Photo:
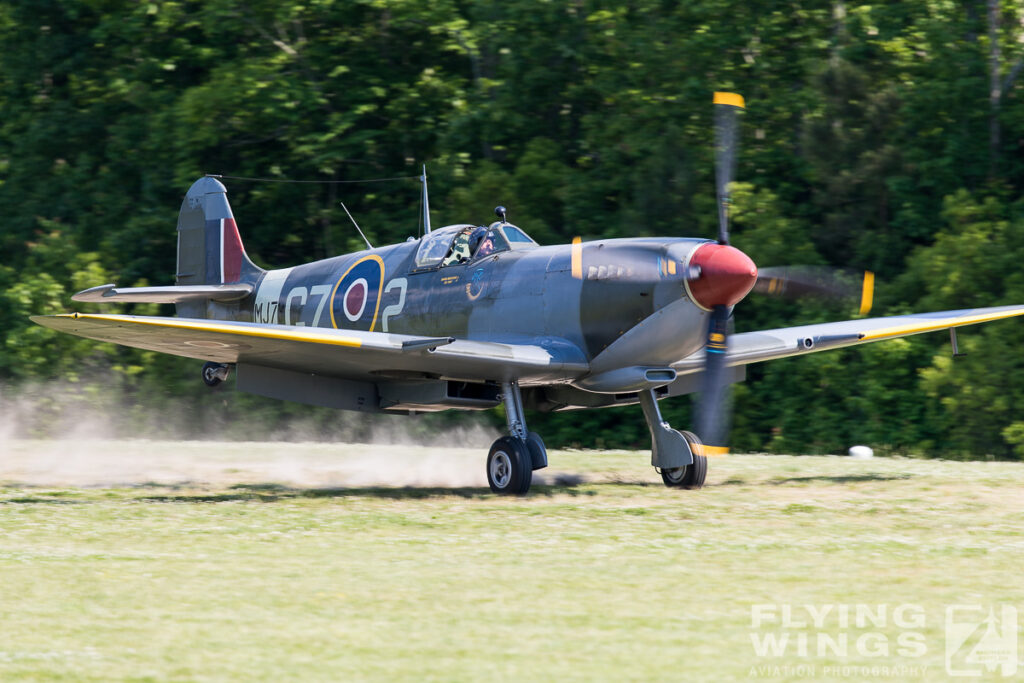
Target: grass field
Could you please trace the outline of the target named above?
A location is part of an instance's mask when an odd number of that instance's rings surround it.
[[[712,460],[708,486],[702,491],[667,490],[642,452],[554,452],[543,482],[523,498],[492,497],[483,480],[483,452],[374,446],[144,442],[6,442],[0,452],[0,680],[650,680],[946,679],[946,609],[958,605],[981,607],[952,613],[979,622],[991,606],[1024,608],[1024,468],[1022,464],[824,457],[734,456]],[[967,656],[984,629],[952,654],[952,664],[998,680],[1002,670],[979,669]],[[789,636],[781,656],[758,651],[759,642]],[[820,637],[835,644],[819,652]]]

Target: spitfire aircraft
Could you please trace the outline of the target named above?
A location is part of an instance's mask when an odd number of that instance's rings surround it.
[[[423,178],[424,234],[417,239],[278,270],[264,270],[248,259],[223,184],[212,176],[201,177],[189,188],[179,211],[176,285],[134,288],[105,285],[79,292],[72,299],[83,302],[155,302],[176,304],[177,317],[83,314],[32,317],[40,325],[88,338],[203,360],[202,379],[213,386],[235,371],[238,391],[346,410],[407,414],[450,409],[479,410],[504,405],[509,433],[492,444],[485,466],[490,487],[495,493],[520,494],[529,490],[533,471],[548,465],[543,438],[527,428],[524,409],[550,411],[639,404],[652,435],[652,463],[668,487],[700,488],[705,480],[708,456],[726,451],[724,394],[729,383],[743,380],[747,364],[945,329],[1023,314],[1024,305],[874,318],[729,334],[732,309],[753,289],[775,291],[802,284],[784,271],[763,272],[728,240],[728,191],[735,161],[737,113],[745,106],[739,94],[715,93],[719,239],[673,238],[605,239],[541,247],[498,206],[498,221],[430,228],[425,172]],[[696,433],[675,431],[660,416],[658,400],[699,391]],[[864,277],[862,315],[869,307],[872,283]]]

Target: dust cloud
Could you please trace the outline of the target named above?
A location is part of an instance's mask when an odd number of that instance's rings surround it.
[[[214,487],[267,484],[307,488],[421,487],[487,487],[482,450],[429,448],[406,446],[354,444],[181,441],[111,440],[10,440],[4,443],[4,453],[0,460],[0,481],[6,485],[104,487],[156,485]]]
[[[482,416],[470,415],[468,424],[450,425],[429,417],[388,416],[341,412],[320,414],[318,418],[295,417],[276,422],[270,432],[260,420],[233,420],[226,430],[223,418],[201,420],[181,418],[197,414],[194,406],[124,402],[109,392],[62,382],[20,388],[17,392],[0,385],[0,484],[40,486],[228,485],[269,483],[300,487],[487,487],[484,460],[488,447],[502,433]]]

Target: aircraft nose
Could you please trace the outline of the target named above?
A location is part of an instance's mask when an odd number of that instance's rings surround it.
[[[712,243],[705,243],[698,247],[691,256],[689,265],[699,267],[699,273],[695,278],[686,280],[686,286],[692,300],[703,308],[710,310],[719,305],[731,306],[743,299],[753,287],[757,278],[757,268],[751,259],[743,252],[731,246]]]

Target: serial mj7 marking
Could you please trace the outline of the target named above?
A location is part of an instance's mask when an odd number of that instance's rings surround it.
[[[174,286],[123,289],[110,284],[76,293],[75,301],[176,303],[177,317],[74,314],[32,317],[40,325],[83,337],[204,360],[203,380],[215,386],[234,368],[239,390],[285,400],[366,412],[409,413],[450,409],[479,410],[505,404],[509,434],[492,444],[486,466],[490,488],[497,493],[526,493],[534,470],[548,465],[542,437],[527,429],[524,410],[554,411],[639,403],[652,435],[652,464],[671,488],[699,488],[705,480],[708,455],[724,452],[727,384],[745,379],[745,364],[1021,315],[1024,305],[854,320],[729,335],[732,308],[753,289],[767,293],[834,291],[838,282],[815,281],[800,270],[759,269],[728,240],[728,191],[736,146],[736,115],[744,103],[738,95],[717,92],[719,240],[680,238],[612,239],[541,247],[497,209],[499,220],[488,225],[458,224],[430,231],[428,202],[424,201],[426,234],[418,239],[279,270],[262,270],[248,259],[223,185],[213,177],[202,177],[188,189],[178,219],[178,270]],[[661,419],[657,400],[698,391],[697,434],[676,431]],[[870,304],[870,279],[855,282],[865,314]]]

